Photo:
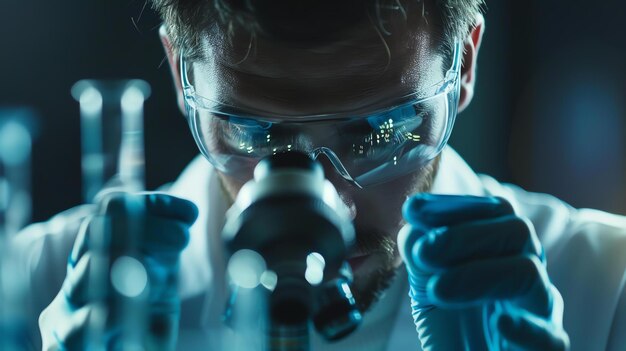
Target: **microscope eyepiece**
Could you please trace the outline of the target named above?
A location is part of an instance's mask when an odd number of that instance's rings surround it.
[[[272,156],[272,157],[261,160],[254,170],[254,175],[257,180],[265,177],[272,172],[283,170],[298,170],[312,173],[319,177],[323,177],[323,171],[320,164],[305,154],[297,152],[287,152],[285,153],[280,153]]]

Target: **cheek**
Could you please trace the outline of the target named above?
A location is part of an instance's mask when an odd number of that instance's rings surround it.
[[[383,184],[377,187],[363,190],[353,193],[357,211],[357,215],[354,222],[358,232],[371,233],[376,233],[387,238],[395,243],[398,232],[404,224],[404,220],[402,216],[402,207],[407,198],[417,193],[430,191],[431,185],[436,174],[438,167],[439,157],[426,167],[420,171],[410,175],[405,176],[389,183]]]
[[[408,197],[421,189],[416,189],[416,184],[420,183],[418,179],[423,176],[414,174],[405,176],[394,181],[369,189],[364,189],[354,195],[358,213],[357,218],[365,222],[376,223],[385,223],[387,227],[388,225],[398,226],[402,221],[401,208]]]
[[[229,207],[231,206],[245,182],[229,176],[222,173],[218,172],[221,184],[223,189],[229,198],[230,202]],[[252,177],[250,175],[250,180]]]

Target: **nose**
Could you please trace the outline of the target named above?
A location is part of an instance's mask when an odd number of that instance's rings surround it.
[[[323,167],[325,178],[330,181],[337,191],[342,201],[347,207],[349,211],[351,220],[355,219],[357,214],[357,210],[353,195],[354,191],[358,190],[354,184],[343,176],[337,168],[326,155],[316,157],[316,159]]]

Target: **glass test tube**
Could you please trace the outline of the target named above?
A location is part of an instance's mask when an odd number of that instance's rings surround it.
[[[80,103],[82,152],[83,195],[86,202],[98,203],[109,191],[137,192],[144,190],[143,106],[150,93],[150,87],[145,81],[137,80],[104,81],[99,80],[84,80],[76,83],[72,89],[72,95]],[[90,287],[96,296],[106,289],[112,289],[117,297],[115,302],[93,313],[90,325],[89,348],[97,350],[107,348],[101,342],[104,338],[106,319],[110,313],[119,315],[122,332],[121,346],[123,350],[134,350],[141,349],[141,331],[144,326],[146,313],[144,304],[148,289],[147,274],[145,268],[136,253],[139,238],[135,236],[133,228],[137,223],[130,218],[127,222],[129,235],[123,238],[121,253],[112,254],[110,248],[112,238],[106,228],[106,223],[94,222],[89,233],[93,260]]]
[[[9,237],[16,233],[30,221],[31,211],[30,180],[30,167],[32,139],[26,123],[18,118],[0,120],[0,220],[3,225],[0,229],[0,233],[4,232],[4,236]]]
[[[122,188],[129,191],[141,191],[144,187],[144,162],[143,125],[143,109],[144,101],[150,96],[150,86],[144,81],[138,80],[105,81],[93,80],[83,80],[76,83],[72,89],[72,95],[80,103],[83,186],[84,198],[86,202],[93,202],[97,193],[107,187]]]
[[[227,272],[230,288],[230,295],[222,317],[225,325],[222,330],[220,350],[231,350],[235,351],[252,350],[265,350],[268,343],[267,331],[269,330],[268,315],[268,303],[269,296],[276,284],[276,275],[266,269],[266,264],[263,258],[257,253],[251,250],[240,250],[229,259],[227,266]]]
[[[30,167],[32,138],[28,126],[28,112],[17,110],[0,110],[0,117],[0,349],[9,351],[26,349],[26,317],[29,312],[27,303],[24,299],[25,293],[28,289],[28,274],[23,257],[18,257],[11,247],[14,236],[20,229],[30,221],[31,207],[30,182]]]

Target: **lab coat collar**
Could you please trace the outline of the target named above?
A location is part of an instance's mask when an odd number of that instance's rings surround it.
[[[480,179],[477,175],[461,157],[455,150],[448,146],[443,151],[441,155],[441,160],[438,172],[433,183],[431,193],[435,194],[458,195],[464,195],[485,196],[484,187]]]

